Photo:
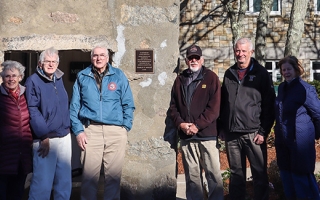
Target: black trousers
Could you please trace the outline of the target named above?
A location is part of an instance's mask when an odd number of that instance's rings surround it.
[[[253,180],[254,188],[254,200],[268,200],[269,196],[269,185],[267,171],[267,149],[266,142],[260,145],[255,144],[253,140],[256,134],[257,133],[243,133],[231,132],[226,135],[226,143],[227,155],[231,174],[229,188],[229,200],[245,200],[246,192],[246,158],[248,158],[250,165]]]
[[[1,173],[0,178],[0,199],[3,200],[21,200],[23,196],[24,191],[24,187],[26,178],[27,175],[22,174],[14,175],[2,175]]]

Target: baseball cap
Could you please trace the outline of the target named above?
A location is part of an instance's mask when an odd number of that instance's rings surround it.
[[[193,45],[187,48],[186,56],[187,58],[193,55],[196,55],[201,57],[202,55],[202,51],[199,46],[195,45]]]

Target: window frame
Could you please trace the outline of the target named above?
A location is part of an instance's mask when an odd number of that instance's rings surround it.
[[[246,10],[246,14],[249,15],[259,15],[260,12],[255,12],[253,11],[254,7],[253,5],[255,0],[247,0],[249,1],[248,10],[247,12]],[[281,6],[282,0],[277,0],[278,2],[278,11],[272,11],[271,9],[270,15],[281,15]],[[313,0],[316,1],[318,0]],[[264,0],[260,0],[262,1]],[[319,13],[320,15],[320,12]]]
[[[314,0],[314,14],[319,15],[320,15],[320,10],[317,10],[318,4],[318,0]],[[319,2],[320,4],[320,1]]]
[[[310,76],[309,77],[310,81],[314,81],[315,80],[314,77],[314,73],[319,73],[320,75],[320,69],[313,69],[313,63],[319,63],[320,65],[320,60],[310,60]],[[317,81],[320,81],[320,77],[319,80]]]
[[[267,60],[265,61],[267,65],[267,63],[273,63],[271,65],[273,66],[271,67],[273,68],[269,69],[266,68],[268,72],[271,73],[272,81],[275,82],[280,82],[282,81],[282,77],[280,72],[280,68],[277,68],[277,63],[280,61],[278,60]],[[280,80],[278,80],[278,76],[280,75]],[[266,65],[264,66],[266,67]]]

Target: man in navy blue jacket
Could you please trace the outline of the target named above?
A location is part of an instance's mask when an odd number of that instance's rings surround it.
[[[68,96],[62,80],[63,72],[58,69],[59,60],[58,51],[53,48],[49,48],[42,52],[40,56],[36,72],[27,79],[26,84],[26,94],[29,112],[30,112],[30,122],[34,137],[33,146],[33,176],[31,182],[29,196],[29,200],[42,199],[50,199],[51,190],[54,188],[54,199],[70,199],[72,185],[71,172],[71,146],[70,125],[68,102]]]

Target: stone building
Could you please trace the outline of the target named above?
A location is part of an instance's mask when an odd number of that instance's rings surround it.
[[[180,37],[179,41],[180,45],[181,57],[184,57],[185,48],[195,43],[204,48],[204,54],[206,62],[206,66],[213,69],[222,80],[222,78],[225,70],[234,63],[232,36],[229,20],[226,18],[226,14],[221,7],[221,1],[217,0],[190,0],[181,2],[180,13]],[[266,39],[266,67],[269,71],[274,81],[280,81],[281,77],[276,63],[284,56],[284,51],[292,4],[291,0],[274,0],[273,6],[267,26],[268,28]],[[319,29],[320,21],[320,0],[309,0],[307,15],[305,19],[305,30],[302,37],[298,59],[300,59],[306,72],[303,77],[307,80],[320,80],[320,56],[319,49],[320,45],[319,41],[320,37]],[[255,38],[257,18],[259,14],[259,9],[256,4],[262,0],[247,0],[249,5],[241,28],[242,36],[251,38],[254,42]]]
[[[58,1],[14,0],[8,1],[0,0],[1,25],[0,30],[0,62],[10,59],[21,62],[26,68],[26,77],[34,72],[41,51],[52,46],[59,50],[60,59],[59,68],[65,73],[64,82],[70,98],[73,84],[77,72],[90,64],[90,50],[98,43],[106,43],[115,52],[113,65],[122,69],[129,79],[133,92],[136,108],[134,115],[134,123],[133,128],[128,134],[128,141],[125,165],[123,171],[121,199],[175,199],[176,185],[175,152],[164,138],[166,113],[169,105],[171,88],[176,75],[175,71],[179,54],[178,40],[179,36],[179,0],[142,0],[138,1],[130,0],[70,0]],[[137,58],[136,53],[145,50],[151,50],[150,55],[153,59],[147,64],[151,70],[146,73],[142,68],[137,68],[136,62]],[[79,167],[76,143],[74,149],[73,168]]]

